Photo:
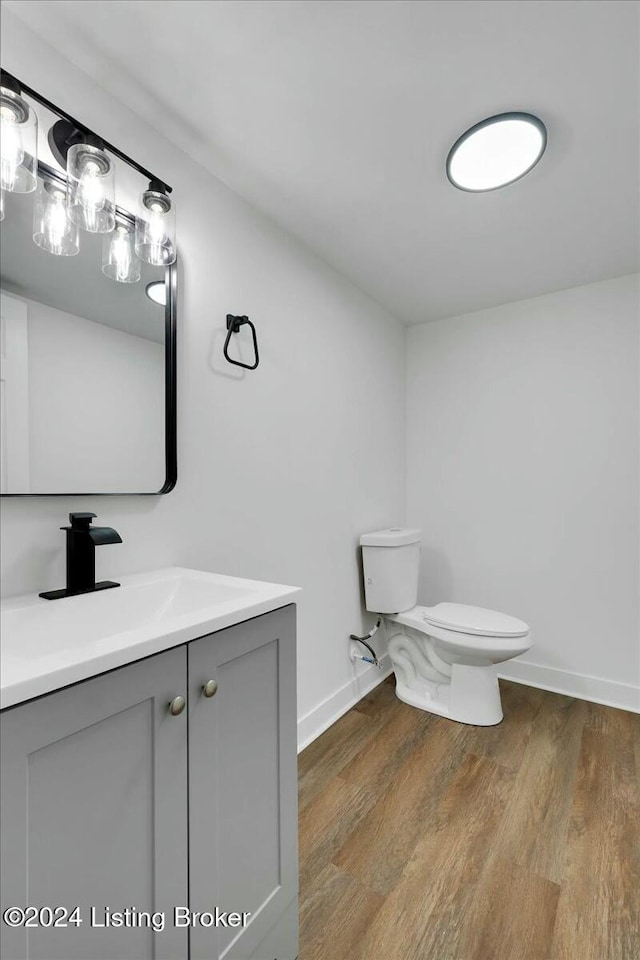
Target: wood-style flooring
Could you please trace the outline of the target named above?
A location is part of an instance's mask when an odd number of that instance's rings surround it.
[[[398,701],[389,677],[303,752],[299,759],[300,816],[300,960],[640,960],[640,716],[501,680],[505,720],[495,728],[470,727],[422,712]]]

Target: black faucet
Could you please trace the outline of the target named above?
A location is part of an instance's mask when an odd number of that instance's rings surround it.
[[[123,542],[120,535],[111,527],[92,527],[91,523],[96,514],[87,512],[69,513],[70,526],[59,528],[66,531],[66,562],[67,588],[40,593],[40,597],[51,600],[117,587],[121,584],[111,581],[95,582],[95,545]]]

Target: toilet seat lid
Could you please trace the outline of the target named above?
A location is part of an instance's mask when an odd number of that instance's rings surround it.
[[[529,626],[524,622],[509,615],[479,607],[461,604],[444,602],[425,609],[423,615],[425,622],[462,633],[479,636],[514,637],[525,636],[529,634]]]

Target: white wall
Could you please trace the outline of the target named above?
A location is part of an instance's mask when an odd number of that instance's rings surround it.
[[[65,312],[27,298],[14,298],[26,305],[28,320],[28,416],[30,440],[30,491],[69,491],[70,476],[76,489],[108,492],[122,490],[159,490],[165,481],[164,345]]]
[[[407,340],[407,521],[423,529],[421,601],[430,604],[447,599],[495,608],[525,619],[532,628],[535,645],[523,659],[505,666],[504,675],[629,707],[640,707],[639,450],[638,277],[633,275],[411,328]]]
[[[5,11],[3,17],[3,66],[92,127],[173,184],[177,204],[180,254],[178,407],[179,477],[176,491],[162,498],[46,499],[3,502],[2,575],[6,594],[57,587],[64,583],[64,541],[58,529],[70,509],[91,509],[123,535],[123,545],[98,548],[97,565],[100,578],[176,563],[228,573],[302,585],[304,591],[299,608],[299,713],[305,740],[357,692],[347,654],[347,636],[371,621],[362,613],[357,543],[360,532],[397,521],[404,513],[404,329],[392,317],[129,112],[67,61],[75,51],[53,51]],[[256,324],[262,356],[257,372],[243,374],[220,359],[226,312],[247,313]]]

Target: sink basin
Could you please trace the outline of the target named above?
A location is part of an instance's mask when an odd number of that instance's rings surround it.
[[[32,596],[17,597],[2,604],[1,614],[0,683],[0,707],[4,708],[191,640],[290,603],[299,592],[298,588],[182,568],[169,568],[123,578],[120,588],[51,601]]]

